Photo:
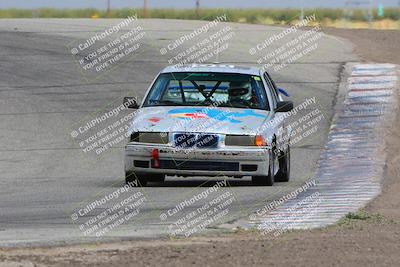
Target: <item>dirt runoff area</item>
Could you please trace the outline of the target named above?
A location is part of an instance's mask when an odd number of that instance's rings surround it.
[[[254,232],[245,232],[209,237],[201,237],[172,241],[137,241],[108,244],[96,244],[53,248],[15,249],[0,249],[0,266],[162,266],[270,266],[400,266],[400,193],[399,167],[400,135],[399,116],[392,128],[386,139],[388,143],[388,158],[382,194],[361,211],[344,219],[337,225],[317,230],[290,232],[277,237],[272,236],[264,236]],[[400,31],[325,29],[326,33],[349,39],[354,43],[356,51],[365,61],[400,64]]]

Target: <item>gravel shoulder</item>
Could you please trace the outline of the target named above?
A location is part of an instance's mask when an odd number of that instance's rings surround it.
[[[386,137],[388,157],[382,194],[368,205],[357,217],[344,219],[339,224],[327,228],[308,231],[294,231],[277,237],[269,236],[263,237],[257,233],[241,232],[234,234],[194,238],[181,240],[168,240],[125,242],[110,244],[86,245],[51,248],[40,248],[0,249],[0,266],[41,266],[51,265],[56,266],[69,266],[73,265],[90,266],[159,266],[179,266],[202,265],[211,266],[276,265],[317,266],[395,266],[400,262],[400,197],[399,165],[400,133],[399,119],[397,115],[396,122]],[[355,52],[366,61],[400,64],[400,55],[398,45],[400,41],[400,31],[392,31],[325,29],[326,33],[348,39],[355,44]]]

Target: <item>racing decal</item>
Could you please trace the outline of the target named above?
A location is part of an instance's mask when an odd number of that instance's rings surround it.
[[[161,119],[162,118],[154,117],[150,117],[152,118],[148,118],[148,122],[149,121],[153,123],[158,123]]]
[[[168,113],[171,117],[177,118],[188,119],[186,118],[193,119],[200,119],[209,118],[214,119],[220,121],[227,121],[233,123],[240,123],[243,122],[235,118],[248,117],[253,117],[266,118],[266,116],[255,112],[254,110],[248,109],[236,112],[232,112],[215,109],[209,108],[179,108],[175,109],[171,109]]]

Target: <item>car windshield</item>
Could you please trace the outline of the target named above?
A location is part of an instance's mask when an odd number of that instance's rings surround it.
[[[160,74],[151,89],[143,106],[211,106],[209,105],[224,107],[245,108],[249,108],[269,110],[268,102],[264,86],[260,77],[258,76],[243,74],[225,73],[178,72],[180,73],[166,73]]]

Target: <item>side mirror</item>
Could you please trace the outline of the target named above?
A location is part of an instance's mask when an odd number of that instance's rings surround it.
[[[279,93],[283,94],[284,96],[289,97],[290,96],[284,89],[280,88],[278,88]]]
[[[123,105],[127,108],[138,109],[139,107],[138,102],[137,104],[136,98],[132,97],[124,97],[123,101]]]
[[[276,107],[275,112],[288,112],[292,110],[293,108],[293,102],[291,101],[281,101],[277,102],[277,109]]]

